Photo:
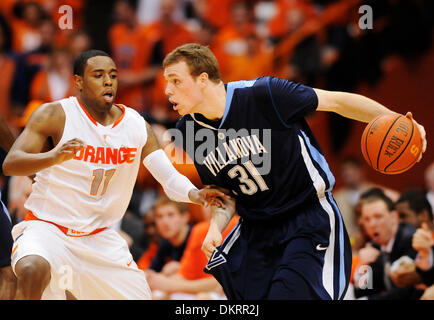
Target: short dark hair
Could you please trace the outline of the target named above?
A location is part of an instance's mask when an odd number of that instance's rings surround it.
[[[87,60],[93,57],[98,56],[105,56],[110,57],[110,55],[104,51],[100,50],[91,49],[82,53],[75,59],[74,64],[73,71],[74,75],[76,75],[83,76],[85,67],[87,63]]]
[[[413,210],[415,213],[419,215],[423,210],[427,210],[430,219],[432,220],[433,219],[433,215],[431,206],[429,202],[426,197],[425,193],[421,190],[415,189],[410,189],[405,192],[401,194],[400,198],[396,201],[396,204],[407,202],[411,210]]]
[[[395,206],[392,200],[386,195],[382,189],[378,188],[371,188],[366,191],[360,196],[360,200],[359,200],[361,204],[368,203],[378,200],[382,200],[386,205],[389,211],[395,210]]]

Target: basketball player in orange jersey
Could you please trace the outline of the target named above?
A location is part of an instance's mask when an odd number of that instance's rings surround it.
[[[32,115],[25,128],[12,147],[3,164],[5,175],[29,175],[36,173],[35,183],[25,206],[29,211],[26,220],[13,227],[12,267],[17,277],[16,299],[64,299],[71,295],[78,299],[151,299],[150,293],[144,272],[138,269],[128,249],[127,243],[110,227],[123,217],[130,200],[141,161],[161,185],[169,197],[175,201],[223,205],[221,198],[228,197],[216,189],[197,190],[189,180],[177,172],[159,146],[151,128],[137,112],[123,105],[113,104],[118,85],[116,65],[107,53],[96,50],[89,50],[80,55],[74,63],[74,79],[77,91],[77,96],[42,105]]]

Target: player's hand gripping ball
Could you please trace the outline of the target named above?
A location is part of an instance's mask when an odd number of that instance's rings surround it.
[[[411,116],[406,116],[394,113],[379,116],[372,120],[366,127],[362,135],[361,144],[362,154],[369,165],[375,170],[384,174],[397,174],[402,173],[410,169],[420,158],[423,151],[423,139],[418,125],[412,120]]]

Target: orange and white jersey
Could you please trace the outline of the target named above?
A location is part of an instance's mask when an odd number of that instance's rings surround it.
[[[63,135],[56,148],[61,146],[70,139],[77,138],[85,143],[86,147],[76,154],[75,158],[39,171],[36,175],[31,194],[26,202],[25,207],[41,220],[46,220],[71,229],[71,232],[87,233],[99,228],[109,227],[119,221],[123,216],[128,206],[136,180],[139,168],[142,149],[147,140],[147,136],[145,120],[133,109],[120,105],[115,105],[123,110],[122,116],[113,124],[104,126],[94,120],[75,97],[71,97],[59,101],[63,108],[66,117]]]

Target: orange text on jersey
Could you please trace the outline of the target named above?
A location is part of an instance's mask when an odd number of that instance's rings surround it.
[[[99,147],[95,147],[88,145],[80,151],[73,159],[92,163],[113,164],[131,163],[133,162],[137,152],[137,148],[119,147],[121,148]]]

